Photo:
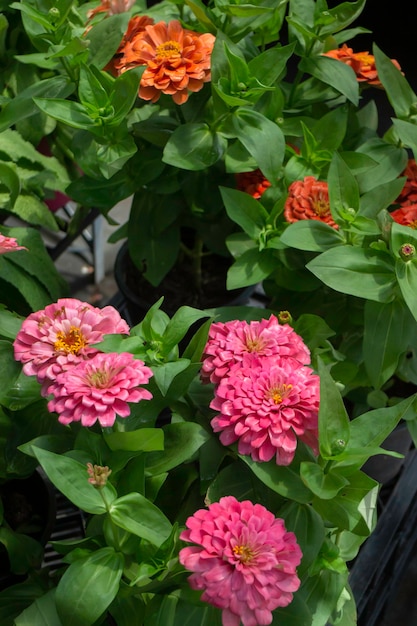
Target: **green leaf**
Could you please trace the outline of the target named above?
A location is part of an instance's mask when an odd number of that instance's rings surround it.
[[[341,396],[337,387],[323,362],[319,358],[318,365],[318,373],[320,377],[320,402],[318,424],[319,422],[319,445],[321,455],[325,458],[330,458],[345,448],[350,438],[350,430],[349,419]]]
[[[303,462],[300,466],[300,475],[302,479],[311,491],[316,495],[322,499],[327,500],[334,498],[349,482],[345,477],[335,472],[330,471],[326,473],[323,470],[317,463],[307,462]]]
[[[163,336],[163,353],[166,354],[183,339],[194,323],[202,319],[209,317],[209,313],[187,306],[181,306],[174,314],[168,323]]]
[[[5,105],[0,113],[0,133],[22,120],[37,114],[39,110],[32,99],[38,97],[46,96],[49,98],[64,98],[70,95],[74,89],[74,85],[68,82],[68,78],[61,76],[56,76],[37,82],[22,91],[9,102]]]
[[[230,290],[248,286],[255,285],[269,276],[276,267],[277,262],[272,250],[266,248],[261,252],[256,248],[252,248],[240,255],[228,270],[227,279],[227,289]]]
[[[117,552],[111,547],[104,547],[83,558],[78,559],[72,563],[64,573],[58,584],[56,591],[56,606],[58,614],[66,626],[91,626],[106,610],[117,594],[123,570],[124,559],[122,554]]]
[[[13,208],[13,214],[29,224],[36,226],[42,226],[56,232],[58,229],[57,223],[54,216],[44,202],[40,201],[36,196],[25,193],[21,193],[18,197]]]
[[[37,447],[32,446],[33,452],[50,480],[68,499],[81,509],[88,513],[99,514],[106,512],[106,507],[98,489],[88,482],[88,475],[86,466],[71,458],[63,455],[59,455]],[[108,484],[104,488],[107,499],[111,500],[115,498],[114,490]]]
[[[9,341],[0,340],[0,399],[4,396],[15,383],[21,371],[21,365],[15,360],[13,346]]]
[[[250,468],[255,475],[269,488],[283,496],[299,503],[307,503],[311,501],[312,497],[312,493],[301,480],[299,473],[293,463],[289,466],[278,466],[274,458],[270,462],[257,463],[249,457],[240,455],[240,457]]]
[[[184,124],[175,129],[167,143],[164,149],[162,162],[187,170],[196,171],[202,170],[213,165],[222,158],[227,146],[227,141],[223,136],[218,133],[212,132],[207,124],[202,122]]]
[[[327,224],[323,222],[312,220],[300,220],[289,225],[281,235],[280,240],[284,245],[297,249],[315,252],[321,252],[338,245],[344,243],[344,238],[338,231]]]
[[[43,548],[40,543],[31,537],[23,533],[14,531],[5,525],[0,527],[0,542],[6,548],[10,564],[10,571],[16,574],[25,574],[31,569],[40,567],[43,556]]]
[[[387,303],[379,303],[367,300],[365,307],[363,352],[364,362],[367,374],[374,388],[379,389],[395,373],[401,355],[408,349],[410,323],[413,324],[413,320],[403,302],[399,298]]]
[[[163,428],[165,439],[165,447],[163,452],[155,452],[149,453],[146,457],[146,470],[147,474],[155,475],[160,474],[190,460],[198,450],[208,439],[209,435],[199,424],[191,422],[177,423],[169,424]]]
[[[256,111],[244,108],[238,108],[234,113],[232,120],[236,138],[240,141],[255,160],[265,177],[272,183],[276,180],[281,169],[285,152],[285,138],[279,126]]]
[[[8,165],[4,163],[0,163],[0,183],[8,188],[9,192],[9,200],[7,204],[6,209],[11,210],[13,207],[18,196],[20,192],[20,181],[19,177],[13,168]]]
[[[415,107],[417,100],[417,96],[414,92],[402,73],[382,51],[375,43],[373,47],[373,52],[378,73],[378,77],[381,81],[384,87],[390,103],[394,110],[397,117],[406,118],[415,111]]]
[[[162,395],[166,396],[170,387],[173,384],[175,377],[188,368],[190,361],[182,358],[175,361],[168,362],[153,368],[154,379]]]
[[[266,210],[259,201],[254,198],[249,194],[238,190],[224,187],[220,187],[221,194],[228,216],[243,229],[246,234],[254,240],[258,240],[260,233],[264,230],[269,216]]]
[[[158,547],[169,537],[172,531],[172,525],[159,508],[152,504],[149,500],[139,493],[133,492],[113,501],[110,507],[109,514],[113,522],[118,526],[131,533],[148,541]]]
[[[324,56],[319,55],[314,57],[304,57],[298,66],[300,70],[312,75],[317,79],[331,86],[343,95],[356,106],[358,106],[359,100],[359,89],[356,76],[352,68],[337,60]]]
[[[331,248],[324,252],[308,263],[306,267],[325,284],[335,290],[344,293],[380,302],[388,302],[394,299],[396,285],[394,269],[389,256],[385,253],[375,250],[366,250],[349,246]]]
[[[40,98],[38,97],[33,99],[38,108],[46,114],[63,123],[74,128],[89,130],[99,123],[95,121],[87,114],[86,109],[82,104],[68,100],[53,98]]]
[[[14,624],[16,626],[43,626],[63,626],[57,612],[55,598],[56,589],[52,589],[35,600],[32,604],[16,617]]]
[[[129,11],[109,16],[108,16],[92,27],[89,31],[87,37],[89,44],[89,55],[88,64],[93,65],[102,70],[111,59],[118,48],[126,31],[130,16]]]
[[[359,189],[357,182],[347,165],[339,155],[335,153],[330,165],[328,175],[329,197],[331,208],[338,214],[342,216],[342,211],[352,211],[357,212],[360,204]]]
[[[294,51],[295,45],[293,42],[292,44],[280,47],[276,46],[262,52],[253,58],[248,63],[248,67],[251,74],[253,76],[263,85],[270,86],[279,78],[281,74],[286,68],[287,61],[289,60]]]
[[[414,155],[417,155],[417,126],[413,123],[403,120],[393,119],[394,127],[398,135],[404,146],[409,147],[413,150]],[[417,96],[416,99],[417,102]]]
[[[309,504],[302,504],[294,502],[288,502],[284,507],[279,510],[279,515],[284,518],[286,527],[288,531],[294,532],[303,555],[301,563],[297,569],[298,575],[302,578],[316,558],[322,546],[325,536],[325,530],[324,521]]]
[[[104,440],[111,450],[143,451],[146,452],[155,451],[164,449],[164,434],[162,430],[157,428],[144,428],[133,431],[125,432],[113,432],[108,434],[104,434]]]

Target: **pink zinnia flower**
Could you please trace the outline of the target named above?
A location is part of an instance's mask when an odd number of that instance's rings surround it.
[[[49,411],[58,413],[60,423],[68,424],[74,421],[80,421],[83,426],[93,426],[97,420],[105,428],[113,425],[117,415],[121,417],[127,417],[130,413],[129,403],[136,403],[144,399],[148,400],[152,398],[152,394],[140,386],[147,383],[153,372],[140,360],[136,360],[131,353],[98,353],[90,359],[80,362],[67,371],[62,371],[48,388],[48,393],[53,395],[53,399],[48,402]]]
[[[283,520],[276,517],[263,506],[249,501],[238,502],[234,496],[227,496],[208,506],[208,510],[200,509],[186,521],[187,529],[181,533],[180,539],[198,545],[184,548],[179,553],[180,564],[194,573],[188,579],[191,589],[204,590],[201,599],[222,610],[222,622],[224,626],[256,626],[271,624],[273,617],[271,612],[278,607],[285,607],[292,601],[294,592],[298,590],[300,583],[296,570],[303,555],[293,532],[287,532]]]
[[[129,333],[129,327],[115,308],[108,306],[101,309],[76,299],[68,298],[63,298],[49,305],[44,309],[29,315],[23,323],[14,343],[14,351],[15,359],[23,363],[23,370],[26,375],[34,375],[43,386],[44,395],[50,382],[55,380],[57,375],[82,360],[90,358],[99,351],[92,345],[100,342],[106,334]]]
[[[298,437],[318,453],[318,417],[320,385],[318,376],[308,367],[291,358],[259,358],[249,356],[240,364],[233,367],[228,376],[222,379],[209,406],[220,413],[210,421],[214,432],[220,432],[220,441],[227,446],[237,441],[239,454],[251,456],[253,460],[258,462],[269,461],[275,456],[277,465],[288,465],[292,462],[296,449]]]
[[[8,237],[0,234],[0,255],[11,252],[21,250],[27,250],[26,246],[19,246],[17,240],[12,237]]]
[[[271,315],[269,319],[264,319],[250,322],[235,320],[225,323],[219,322],[211,324],[208,340],[204,350],[201,374],[202,381],[206,383],[211,382],[217,385],[225,375],[226,376],[233,365],[242,362],[245,354],[254,354],[260,356],[274,356],[291,357],[306,365],[310,363],[310,352],[300,336],[287,324],[282,325],[275,316]]]

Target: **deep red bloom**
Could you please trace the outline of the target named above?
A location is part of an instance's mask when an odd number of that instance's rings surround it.
[[[260,169],[248,172],[244,172],[236,174],[236,185],[238,190],[246,192],[256,199],[260,199],[263,194],[271,185],[271,184],[264,176]]]
[[[197,545],[184,548],[179,552],[179,559],[182,565],[193,573],[188,580],[192,589],[203,590],[201,599],[222,610],[222,626],[261,626],[271,624],[273,617],[271,612],[278,607],[288,606],[300,584],[296,571],[303,555],[293,532],[287,532],[283,520],[276,517],[263,506],[248,501],[238,502],[234,496],[227,496],[203,509],[196,511],[186,522],[187,529],[181,533],[180,539]]]
[[[285,204],[284,211],[284,217],[289,223],[307,219],[321,221],[326,223],[336,229],[339,227],[334,221],[330,210],[330,206],[327,182],[319,181],[314,176],[306,176],[303,181],[295,181],[290,185],[288,197]]]
[[[396,201],[397,204],[404,206],[409,205],[413,205],[417,204],[417,165],[415,159],[409,159],[406,167],[402,175],[406,177],[407,179],[403,188],[401,192]]]
[[[390,213],[390,214],[394,221],[398,223],[412,228],[417,230],[417,204],[412,205],[405,205],[397,209]]]

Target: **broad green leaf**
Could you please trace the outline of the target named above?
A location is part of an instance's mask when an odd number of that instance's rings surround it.
[[[32,569],[40,567],[43,556],[43,548],[40,543],[28,535],[23,533],[14,531],[6,525],[0,526],[0,543],[6,548],[10,564],[10,571],[16,574],[25,574]]]
[[[231,220],[238,224],[248,236],[254,240],[258,240],[260,234],[265,227],[268,219],[268,214],[260,202],[248,194],[241,191],[224,187],[221,187],[220,190],[227,213]]]
[[[228,271],[227,280],[227,289],[231,290],[257,284],[269,276],[273,271],[278,263],[271,249],[265,249],[261,252],[256,248],[248,250],[239,256]]]
[[[357,213],[360,202],[358,185],[355,178],[342,158],[335,152],[330,165],[328,175],[329,198],[331,209],[343,218],[343,211]]]
[[[13,345],[8,341],[0,340],[0,399],[14,385],[21,371],[21,365],[15,360],[14,356]]]
[[[318,373],[320,377],[320,400],[318,424],[319,424],[319,445],[321,455],[325,458],[330,458],[345,448],[350,438],[350,430],[349,419],[340,393],[336,385],[323,362],[319,359],[318,366]]]
[[[364,362],[367,374],[373,386],[378,390],[394,374],[401,356],[409,345],[409,334],[410,323],[413,324],[413,320],[404,304],[401,300],[396,299],[388,303],[379,303],[367,300],[365,307],[363,352]]]
[[[209,316],[206,312],[187,306],[181,306],[174,314],[168,324],[163,335],[163,350],[164,354],[168,353],[171,349],[181,341],[194,323]]]
[[[68,100],[66,100],[55,98],[38,98],[33,99],[38,108],[46,114],[63,123],[78,129],[91,129],[97,124],[87,113],[85,108],[82,104]]]
[[[279,510],[279,515],[284,518],[286,527],[288,531],[294,532],[298,543],[302,551],[303,557],[300,565],[297,569],[301,578],[316,558],[320,550],[325,537],[325,528],[323,519],[319,516],[309,504],[301,504],[294,502],[288,502],[284,507]]]
[[[281,169],[285,152],[285,138],[279,126],[254,110],[243,108],[239,108],[234,112],[233,119],[233,127],[236,138],[243,144],[246,149],[254,158],[263,174],[270,182],[274,182],[277,178]]]
[[[378,77],[383,85],[391,105],[395,112],[397,117],[401,118],[405,118],[409,117],[410,113],[414,112],[417,99],[416,95],[400,70],[394,65],[389,57],[383,53],[381,49],[374,43],[373,50],[375,61],[378,73]]]
[[[118,526],[131,533],[148,541],[158,547],[169,537],[172,531],[172,525],[162,511],[140,493],[133,492],[113,501],[110,507],[109,514],[113,522]]]
[[[164,450],[164,434],[162,430],[157,428],[143,428],[138,430],[126,432],[113,432],[108,434],[104,434],[104,439],[111,450],[143,451],[147,452],[159,450]]]
[[[22,91],[9,102],[5,105],[0,113],[0,133],[23,119],[30,117],[38,113],[39,109],[32,100],[37,97],[47,96],[49,98],[64,98],[70,95],[74,89],[74,85],[68,82],[68,78],[61,76],[56,76],[37,82]]]
[[[311,626],[326,626],[332,613],[336,608],[340,596],[347,582],[347,573],[340,573],[336,571],[322,567],[321,572],[313,576],[308,577],[302,589],[298,595],[303,599],[311,612],[312,616]]]
[[[315,463],[307,462],[303,462],[300,466],[300,475],[302,479],[311,491],[320,498],[325,500],[329,500],[336,496],[349,482],[348,480],[341,475],[333,471],[325,473],[322,467]]]
[[[338,231],[327,224],[316,220],[300,220],[291,224],[285,229],[280,238],[280,241],[287,246],[302,250],[317,252],[322,252],[333,247],[344,243],[344,238]]]
[[[279,78],[281,74],[286,68],[287,62],[293,53],[295,46],[293,42],[292,44],[280,47],[276,46],[262,52],[248,62],[248,67],[251,74],[253,76],[263,85],[270,86]]]
[[[394,127],[396,131],[404,146],[409,147],[412,149],[415,156],[417,155],[417,128],[416,124],[404,120],[394,119],[393,120]],[[417,102],[417,96],[416,99]]]
[[[89,55],[88,64],[96,66],[99,69],[103,69],[111,59],[118,48],[126,31],[130,16],[130,12],[124,12],[117,14],[108,16],[92,27],[89,31],[87,37],[89,44]]]
[[[32,604],[16,617],[14,624],[16,626],[43,626],[63,626],[57,612],[55,598],[56,589],[51,589],[43,595],[35,600]]]
[[[23,320],[23,318],[14,313],[0,307],[0,336],[5,338],[14,340],[21,327]]]
[[[360,206],[359,215],[375,220],[376,216],[384,209],[388,209],[395,201],[398,197],[404,185],[404,178],[399,178],[379,185],[373,188],[361,196],[360,201]],[[417,135],[416,137],[416,149],[417,147]]]
[[[358,106],[359,100],[359,90],[356,76],[352,68],[337,60],[321,55],[313,57],[304,57],[300,63],[299,69],[313,76],[317,79],[337,90],[356,106]]]
[[[58,225],[53,215],[45,203],[35,196],[27,193],[22,193],[17,198],[13,208],[13,214],[29,224],[36,226],[41,226],[54,231],[58,231]]]
[[[88,482],[88,475],[86,466],[71,458],[66,456],[53,453],[43,449],[32,446],[33,452],[50,480],[67,498],[77,506],[88,513],[99,514],[106,512],[106,506],[100,491]],[[108,502],[115,498],[114,489],[110,489],[108,484],[102,489]]]
[[[192,422],[177,423],[169,424],[163,428],[164,432],[164,452],[153,452],[146,455],[146,473],[152,475],[156,475],[168,471],[177,466],[190,460],[198,450],[208,439],[209,435],[199,424]]]
[[[307,503],[311,501],[312,497],[312,493],[301,480],[299,473],[293,465],[287,466],[278,466],[273,458],[270,462],[257,463],[249,457],[240,455],[240,457],[250,468],[255,475],[268,487],[274,491],[285,497],[300,503]]]
[[[8,165],[0,162],[0,184],[4,185],[8,188],[9,192],[9,200],[7,204],[4,208],[11,210],[13,207],[18,196],[20,192],[20,182],[19,177],[14,169]]]
[[[190,364],[190,360],[182,358],[175,361],[168,362],[153,368],[154,379],[162,395],[167,395],[168,391],[175,379],[175,377],[187,369]]]
[[[9,285],[10,291],[6,293],[3,301],[8,305],[10,309],[15,309],[13,301],[13,292],[16,290],[27,303],[32,311],[36,311],[44,308],[52,300],[48,292],[39,281],[21,268],[6,255],[2,255],[3,258],[0,257],[0,279]],[[25,251],[17,251],[12,255],[22,254],[29,254]],[[18,312],[24,313],[18,303],[17,308]]]
[[[66,626],[91,626],[107,609],[117,594],[123,570],[124,560],[122,554],[117,552],[111,547],[103,547],[83,558],[78,559],[72,563],[64,573],[58,584],[56,591],[56,606],[58,614]]]
[[[175,130],[165,146],[163,154],[163,162],[187,170],[196,171],[203,170],[213,165],[222,158],[227,146],[227,141],[223,136],[216,132],[212,132],[207,124],[202,122],[182,124]]]
[[[375,250],[366,250],[349,246],[340,246],[325,251],[307,264],[306,267],[325,284],[335,290],[344,293],[380,302],[388,302],[394,299],[396,284],[394,270],[390,257],[385,253]]]

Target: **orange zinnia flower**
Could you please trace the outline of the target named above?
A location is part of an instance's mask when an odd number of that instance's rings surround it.
[[[262,173],[260,169],[248,172],[244,172],[236,174],[236,184],[238,190],[246,192],[256,199],[260,199],[263,194],[271,185],[271,184]]]
[[[395,210],[390,214],[394,221],[402,225],[408,226],[414,229],[417,229],[417,204],[412,205],[403,206]]]
[[[407,179],[403,188],[401,192],[396,201],[396,203],[405,206],[417,204],[417,165],[415,159],[409,159],[406,167],[401,176],[406,176]]]
[[[306,176],[303,181],[296,181],[291,184],[289,188],[289,194],[284,207],[284,216],[288,223],[294,222],[305,219],[322,221],[334,228],[338,230],[338,226],[334,221],[330,210],[330,206],[327,183],[323,181],[318,181],[314,176]]]
[[[177,19],[167,23],[163,22],[146,26],[143,31],[130,38],[123,47],[121,56],[117,64],[117,68],[120,73],[139,65],[147,66],[142,76],[139,92],[139,97],[156,103],[162,93],[172,95],[175,104],[182,104],[187,101],[189,92],[197,92],[202,88],[204,83],[209,81],[211,77],[210,70],[211,54],[215,39],[211,33],[200,34],[183,28]]]
[[[127,29],[117,51],[111,60],[104,69],[117,76],[123,72],[125,68],[124,56],[125,50],[129,48],[137,35],[145,30],[145,27],[154,24],[154,20],[146,16],[134,16],[129,21]]]
[[[381,83],[378,77],[374,56],[365,51],[355,53],[352,48],[349,47],[345,44],[340,48],[328,51],[324,55],[342,62],[352,67],[356,75],[358,82],[365,82],[370,85],[381,86]],[[395,59],[391,59],[392,63],[399,69],[401,69],[399,64]]]

